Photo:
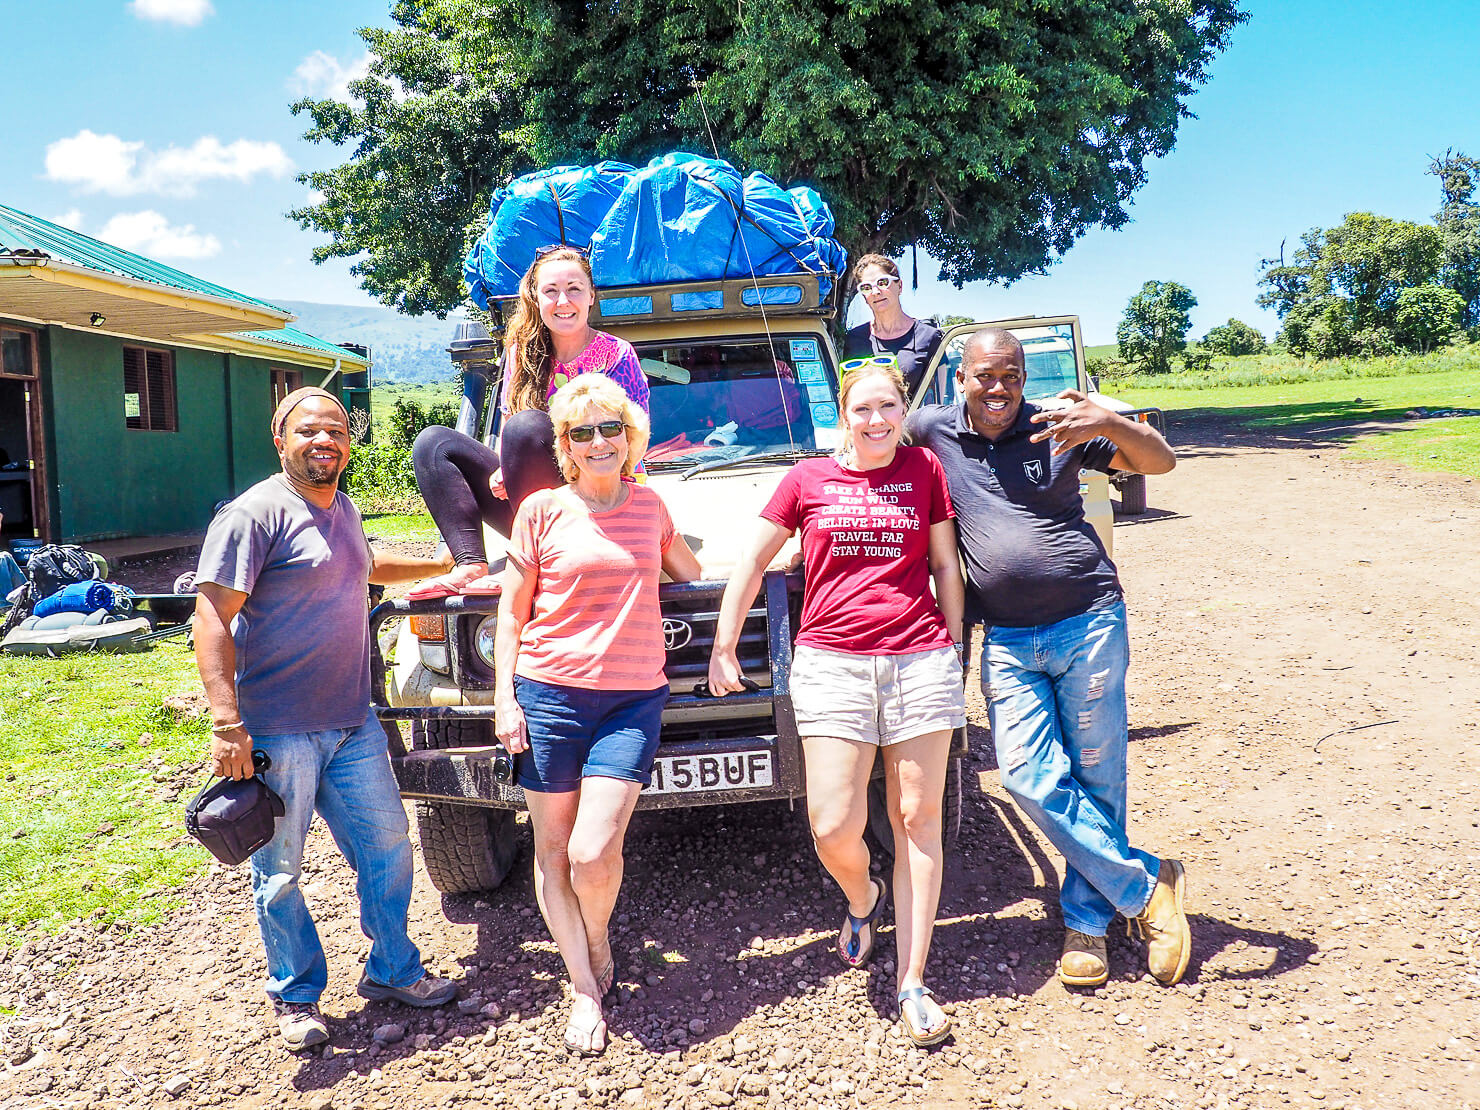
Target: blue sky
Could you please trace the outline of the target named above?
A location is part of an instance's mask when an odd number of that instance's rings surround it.
[[[364,51],[355,27],[389,23],[387,0],[72,0],[63,4],[0,0],[8,50],[0,110],[8,145],[0,175],[0,203],[52,218],[258,297],[365,304],[345,262],[314,266],[308,253],[318,240],[282,216],[308,197],[293,175],[339,162],[342,152],[301,142],[304,121],[287,110],[299,93],[323,94],[360,64]],[[1193,335],[1235,315],[1272,334],[1275,319],[1255,306],[1259,262],[1312,226],[1331,226],[1352,210],[1427,221],[1438,206],[1437,181],[1425,173],[1430,158],[1452,147],[1480,157],[1480,21],[1470,0],[1433,0],[1402,5],[1321,0],[1246,0],[1252,14],[1190,105],[1199,118],[1183,122],[1175,152],[1150,166],[1150,182],[1134,199],[1131,224],[1118,232],[1092,231],[1048,274],[1004,287],[939,285],[923,256],[921,289],[907,293],[906,306],[918,314],[953,312],[980,317],[1078,312],[1091,342],[1109,342],[1126,301],[1147,279],[1182,281],[1198,298]]]

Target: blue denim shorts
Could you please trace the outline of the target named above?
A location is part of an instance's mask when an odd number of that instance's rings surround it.
[[[554,793],[575,791],[584,777],[606,777],[650,785],[652,763],[659,744],[662,713],[670,694],[667,685],[651,691],[603,691],[556,685],[516,676],[513,690],[526,719],[530,748],[516,757],[516,782],[525,790]]]

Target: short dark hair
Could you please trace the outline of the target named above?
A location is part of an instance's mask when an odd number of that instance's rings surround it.
[[[987,327],[971,333],[966,340],[962,349],[962,361],[971,348],[981,348],[987,350],[1003,347],[1016,352],[1019,365],[1025,370],[1025,356],[1021,342],[1011,331],[996,327]]]

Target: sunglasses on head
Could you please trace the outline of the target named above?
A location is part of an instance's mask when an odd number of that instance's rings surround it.
[[[537,248],[534,253],[534,260],[538,261],[553,253],[564,250],[572,251],[583,257],[588,258],[590,254],[590,248],[571,244],[559,243],[554,243]]]
[[[861,283],[857,286],[857,290],[865,295],[871,293],[876,289],[882,292],[901,282],[901,278],[886,275],[880,277],[871,283]]]
[[[612,420],[592,424],[576,425],[568,428],[565,434],[570,441],[583,444],[592,442],[596,432],[600,432],[604,439],[613,440],[622,436],[628,426],[621,420]]]
[[[845,374],[868,367],[898,368],[898,359],[891,355],[874,355],[846,360],[840,364],[840,372]]]

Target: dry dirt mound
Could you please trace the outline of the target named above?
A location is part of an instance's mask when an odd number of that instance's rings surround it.
[[[1169,991],[1142,977],[1139,949],[1112,937],[1113,980],[1096,992],[1068,992],[1052,976],[1062,930],[1055,902],[1060,862],[1004,797],[982,729],[974,728],[963,836],[948,871],[930,979],[955,1020],[955,1038],[930,1053],[909,1048],[893,1020],[890,928],[870,969],[845,972],[830,949],[843,906],[816,863],[799,816],[777,806],[639,816],[629,837],[628,870],[613,932],[624,1001],[610,1012],[613,1045],[600,1061],[575,1062],[557,1050],[565,1013],[558,959],[534,907],[526,853],[515,880],[486,900],[440,899],[419,877],[411,927],[433,967],[465,977],[460,1003],[429,1014],[362,1002],[352,992],[366,944],[356,925],[350,875],[317,828],[304,880],[331,958],[330,1050],[303,1060],[278,1047],[259,985],[263,966],[244,873],[217,869],[194,888],[190,907],[162,926],[123,936],[82,926],[6,954],[0,965],[1,1104],[42,1107],[200,1105],[388,1108],[451,1105],[783,1106],[1460,1108],[1480,1106],[1477,806],[1480,706],[1473,576],[1480,526],[1475,484],[1347,460],[1317,437],[1252,441],[1211,425],[1182,428],[1179,470],[1150,484],[1151,512],[1116,529],[1132,616],[1133,839],[1187,862],[1196,950],[1186,982]]]

